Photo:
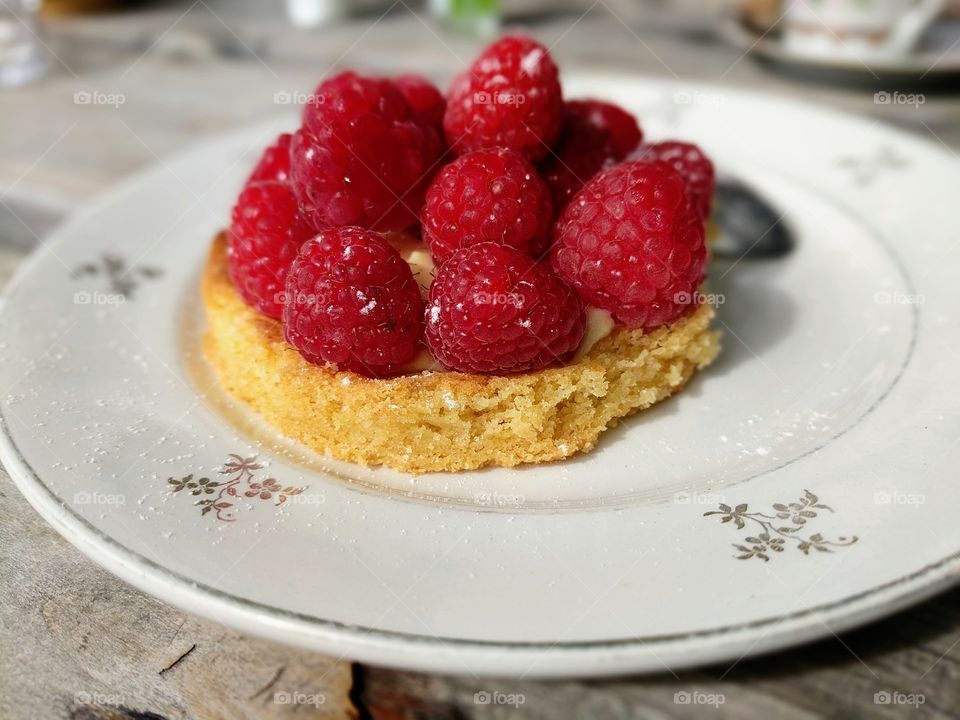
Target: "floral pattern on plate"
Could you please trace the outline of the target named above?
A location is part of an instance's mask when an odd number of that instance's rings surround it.
[[[718,510],[705,512],[704,516],[720,515],[722,523],[733,522],[740,531],[756,525],[761,532],[745,537],[743,543],[733,543],[733,547],[739,552],[735,559],[746,560],[755,557],[767,562],[772,554],[784,552],[787,547],[791,545],[807,556],[812,551],[823,553],[832,552],[831,547],[845,547],[858,542],[858,536],[840,536],[835,540],[828,540],[820,532],[807,535],[803,532],[809,523],[818,517],[818,511],[835,512],[832,508],[820,502],[818,497],[807,489],[797,502],[773,504],[770,512],[750,512],[746,502],[732,507],[726,504],[719,504]]]
[[[220,475],[227,476],[222,480],[215,480],[205,476],[196,479],[192,473],[180,478],[169,477],[170,491],[175,494],[184,491],[199,498],[194,504],[201,508],[201,516],[212,512],[218,521],[233,522],[238,506],[234,499],[244,498],[266,500],[274,500],[274,505],[279,506],[285,503],[289,497],[301,494],[308,487],[283,486],[274,478],[256,479],[256,471],[263,469],[263,465],[257,461],[257,456],[244,457],[240,455],[231,453],[228,460],[219,471]]]

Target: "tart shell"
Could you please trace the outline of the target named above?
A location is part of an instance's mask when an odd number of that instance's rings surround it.
[[[616,328],[578,359],[564,366],[508,376],[483,376],[444,371],[428,371],[387,379],[374,379],[311,364],[285,342],[280,323],[248,307],[230,282],[227,269],[226,238],[222,232],[215,238],[201,281],[208,326],[203,343],[205,356],[230,394],[247,404],[277,430],[322,454],[366,465],[385,465],[405,472],[458,471],[493,465],[509,466],[558,460],[592,449],[603,432],[624,418],[681,390],[695,372],[709,364],[719,352],[719,334],[709,328],[715,310],[705,303],[682,321],[650,331]]]

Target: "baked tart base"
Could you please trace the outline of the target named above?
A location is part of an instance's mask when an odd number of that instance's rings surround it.
[[[695,372],[712,362],[719,350],[718,334],[709,327],[715,310],[705,303],[684,320],[649,332],[617,328],[594,344],[583,356],[562,367],[506,376],[483,376],[444,371],[429,371],[388,379],[372,379],[311,364],[284,341],[280,323],[262,315],[245,304],[228,277],[225,234],[220,234],[214,241],[202,278],[202,295],[209,326],[203,340],[205,356],[230,394],[247,404],[275,429],[322,454],[366,465],[384,465],[406,472],[453,471],[559,460],[593,448],[601,434],[624,418],[681,390]]]

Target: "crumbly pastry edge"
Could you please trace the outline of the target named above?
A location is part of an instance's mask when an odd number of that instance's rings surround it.
[[[225,390],[257,412],[272,427],[321,454],[365,465],[385,465],[404,472],[460,471],[494,465],[507,466],[554,461],[593,449],[600,435],[622,419],[680,391],[697,370],[709,365],[719,352],[719,334],[709,327],[715,310],[705,303],[680,322],[647,332],[619,327],[595,344],[583,357],[564,366],[509,376],[489,376],[430,371],[388,379],[374,379],[311,364],[284,341],[280,323],[262,315],[245,304],[228,277],[225,234],[215,237],[202,278],[201,289],[208,322],[202,349]]]

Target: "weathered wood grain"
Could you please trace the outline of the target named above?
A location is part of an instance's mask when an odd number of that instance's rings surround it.
[[[136,718],[147,712],[169,720],[232,718],[339,718],[355,716],[349,693],[352,683],[349,663],[242,636],[219,625],[187,615],[137,591],[90,562],[43,523],[3,472],[0,478],[0,690],[0,718],[87,718],[91,719]]]
[[[444,678],[367,668],[359,675],[360,698],[372,716],[392,719],[520,717],[525,718],[585,717],[594,718],[775,718],[787,720],[815,718],[960,718],[960,590],[954,590],[897,616],[837,638],[764,657],[679,674],[589,682],[559,682],[501,681],[470,678]],[[518,706],[478,704],[478,693],[522,700]],[[892,699],[896,693],[917,696],[917,705],[878,702],[886,695]],[[683,693],[688,699],[715,696],[718,705],[683,704]]]

